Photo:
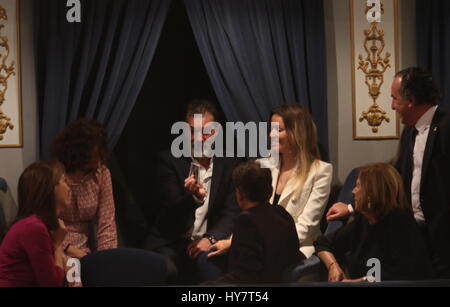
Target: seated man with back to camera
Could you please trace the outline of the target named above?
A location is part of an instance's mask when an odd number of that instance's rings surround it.
[[[266,168],[262,168],[258,162],[251,161],[240,164],[233,172],[233,180],[237,200],[242,212],[239,216],[234,227],[233,238],[229,252],[229,272],[210,284],[241,284],[276,283],[281,281],[286,270],[294,264],[298,264],[306,258],[300,250],[300,245],[293,217],[281,205],[271,205],[269,201],[273,192],[271,170]]]

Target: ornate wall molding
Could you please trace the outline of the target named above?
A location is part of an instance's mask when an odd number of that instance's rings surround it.
[[[399,138],[399,120],[396,113],[391,109],[390,86],[394,75],[398,68],[397,7],[397,0],[350,0],[351,22],[352,62],[353,113],[353,139],[390,139]]]
[[[22,147],[22,121],[20,71],[20,38],[19,1],[11,0],[0,0],[0,147]]]

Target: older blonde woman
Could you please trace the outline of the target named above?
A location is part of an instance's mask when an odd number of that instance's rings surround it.
[[[320,160],[316,128],[309,112],[299,104],[287,104],[272,110],[271,122],[279,124],[279,129],[271,131],[272,149],[279,152],[278,163],[271,169],[273,193],[270,202],[274,205],[281,205],[293,217],[300,244],[300,250],[306,257],[310,257],[314,252],[313,242],[321,235],[320,226],[320,221],[323,215],[329,195],[332,177],[332,165]],[[208,255],[212,257],[228,250],[232,239],[217,242],[213,247],[214,251]],[[271,158],[257,160],[267,165],[274,164],[269,162]]]
[[[426,279],[433,276],[430,261],[424,240],[414,219],[412,209],[405,195],[402,180],[398,172],[390,164],[379,163],[368,165],[360,168],[356,185],[353,191],[355,198],[356,212],[354,220],[334,233],[321,237],[314,243],[319,257],[328,269],[328,280],[333,282],[342,281],[351,281],[358,282],[367,281],[367,272],[374,265],[368,260],[375,259],[379,261],[381,276],[377,276],[382,280],[397,280]],[[337,259],[342,260],[345,256],[347,261],[347,274],[345,273]]]

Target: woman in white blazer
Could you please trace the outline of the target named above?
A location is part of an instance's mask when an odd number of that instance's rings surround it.
[[[292,216],[295,222],[300,244],[300,250],[308,258],[315,252],[313,242],[321,235],[320,222],[329,196],[332,178],[332,164],[321,161],[318,146],[316,127],[308,111],[299,104],[287,104],[272,110],[271,122],[279,124],[279,129],[271,131],[272,149],[279,152],[278,164],[266,164],[276,166],[271,168],[273,192],[270,202],[284,207]],[[211,257],[223,253],[228,250],[231,240],[221,240],[213,246],[214,251],[207,256]],[[261,163],[274,162],[269,160],[274,158],[265,158],[257,161]],[[278,142],[276,142],[276,135],[278,135]]]

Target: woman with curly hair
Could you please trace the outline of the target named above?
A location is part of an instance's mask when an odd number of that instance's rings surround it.
[[[93,120],[81,119],[68,124],[64,130],[52,141],[52,155],[65,166],[67,179],[72,192],[71,203],[59,216],[65,222],[68,233],[63,243],[66,254],[75,258],[81,258],[91,251],[91,246],[87,243],[95,239],[98,250],[117,248],[117,235],[115,219],[115,208],[112,190],[111,174],[105,164],[106,156],[106,131],[102,125]],[[95,238],[89,238],[89,234],[94,235],[90,230],[91,225],[96,225]]]

